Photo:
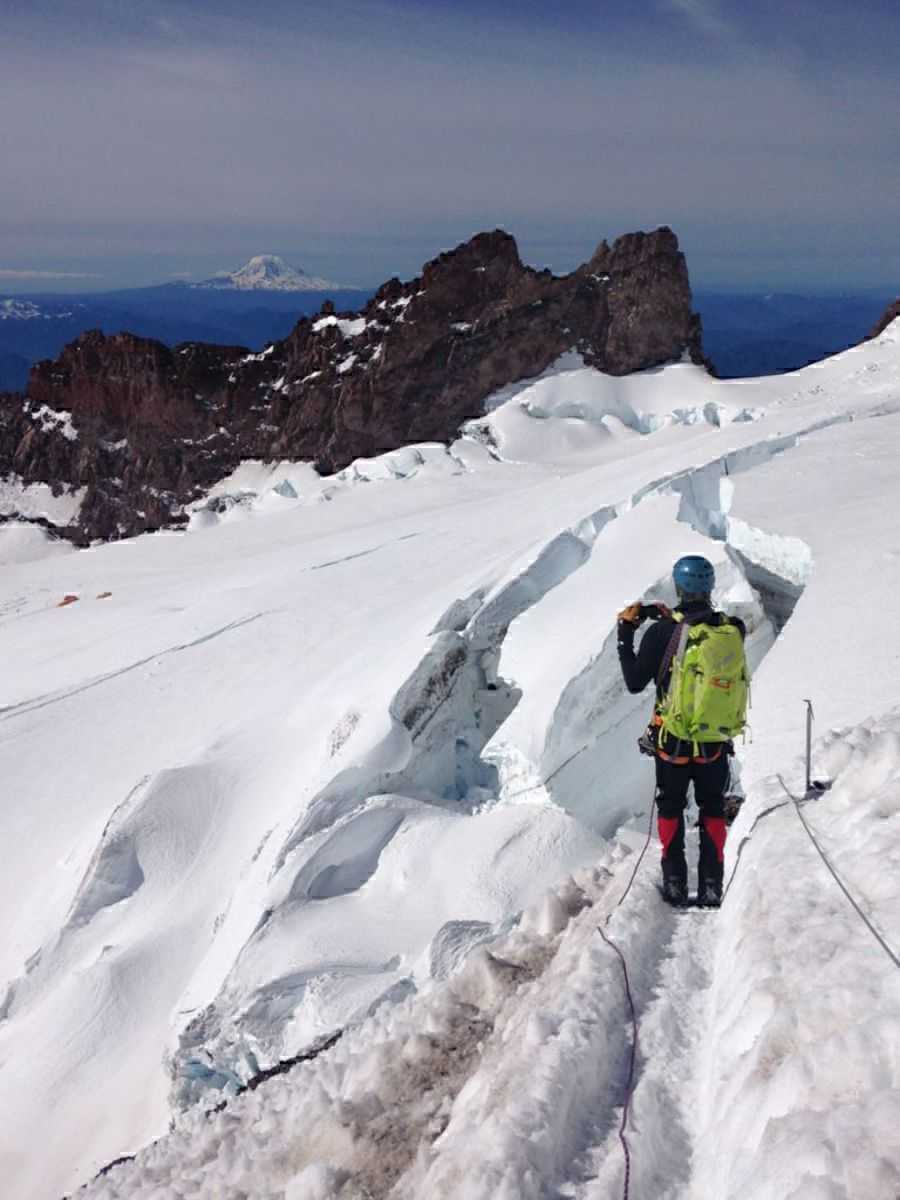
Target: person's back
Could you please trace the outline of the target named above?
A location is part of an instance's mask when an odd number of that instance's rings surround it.
[[[716,682],[729,685],[747,675],[742,646],[745,631],[742,621],[714,611],[711,599],[715,579],[712,565],[701,556],[687,556],[677,561],[672,573],[680,602],[674,613],[659,605],[632,604],[618,615],[618,651],[625,684],[632,693],[640,692],[655,679],[657,690],[653,719],[644,746],[656,758],[656,800],[662,853],[663,895],[674,904],[687,904],[687,869],[684,847],[684,812],[691,783],[701,816],[698,903],[715,906],[721,901],[726,826],[724,808],[729,778],[729,756],[733,751],[731,725],[707,730],[707,722],[682,724],[674,718],[670,687],[678,673],[693,628],[703,626],[702,632],[731,625],[740,635],[740,662],[729,666],[728,678]],[[635,654],[633,636],[646,618],[654,619]]]

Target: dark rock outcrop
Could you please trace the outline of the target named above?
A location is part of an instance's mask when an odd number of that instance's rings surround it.
[[[892,322],[900,317],[900,296],[893,303],[889,305],[879,320],[868,335],[866,340],[870,340],[880,335]]]
[[[67,346],[57,360],[35,365],[25,395],[0,397],[0,474],[16,473],[25,481],[86,490],[77,527],[64,531],[76,541],[127,536],[184,520],[182,509],[246,458],[311,460],[325,472],[414,441],[450,441],[464,421],[481,414],[486,397],[500,388],[541,373],[567,350],[579,350],[587,363],[611,374],[626,374],[688,355],[702,363],[700,321],[693,313],[686,266],[674,233],[665,228],[602,243],[588,262],[562,278],[522,265],[514,239],[502,231],[483,233],[426,264],[420,277],[407,283],[390,279],[359,314],[337,314],[327,303],[318,317],[301,319],[287,338],[254,355],[243,348],[190,343],[173,348],[128,334],[86,333]]]

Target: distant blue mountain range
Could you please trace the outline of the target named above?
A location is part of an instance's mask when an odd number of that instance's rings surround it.
[[[124,330],[173,345],[187,340],[246,346],[254,351],[287,335],[300,317],[318,312],[326,298],[333,300],[338,310],[358,310],[370,297],[374,289],[288,290],[223,286],[209,287],[179,283],[99,294],[0,296],[0,390],[22,390],[33,361],[57,356],[62,347],[88,328],[110,333]],[[778,373],[798,368],[859,342],[874,325],[891,296],[857,294],[827,297],[796,294],[755,295],[701,291],[694,294],[694,305],[703,318],[703,347],[723,378]]]
[[[287,291],[195,287],[181,282],[153,287],[96,294],[68,295],[43,294],[14,297],[0,295],[0,390],[22,390],[33,362],[57,356],[62,347],[86,330],[97,329],[109,334],[124,330],[172,345],[188,340],[243,346],[256,350],[287,335],[300,317],[318,312],[326,299],[333,300],[338,310],[357,310],[370,298],[373,290],[346,289]]]
[[[828,296],[779,293],[760,295],[701,292],[694,292],[694,306],[703,318],[703,347],[721,377],[739,377],[781,373],[799,368],[856,344],[870,332],[892,298],[886,294],[855,294]]]

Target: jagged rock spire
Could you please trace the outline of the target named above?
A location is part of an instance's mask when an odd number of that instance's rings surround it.
[[[514,238],[500,230],[481,233],[427,263],[416,280],[386,282],[361,312],[339,314],[326,304],[318,316],[300,320],[288,337],[255,354],[243,348],[189,343],[174,348],[129,334],[85,333],[65,348],[57,360],[34,366],[24,407],[20,396],[0,404],[0,470],[17,472],[27,481],[87,488],[77,528],[67,531],[76,540],[125,536],[179,521],[181,509],[246,458],[308,458],[325,471],[415,441],[452,441],[464,420],[481,415],[486,398],[504,386],[538,375],[568,350],[580,351],[587,363],[612,374],[624,374],[688,356],[702,362],[699,318],[692,313],[687,268],[673,231],[663,228],[602,242],[590,260],[569,275],[558,276],[523,265]],[[77,436],[63,437],[58,423],[35,420],[35,412],[66,412]],[[260,271],[273,266],[262,257]]]

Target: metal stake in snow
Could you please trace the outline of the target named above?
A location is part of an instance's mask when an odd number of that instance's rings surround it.
[[[822,782],[818,780],[813,780],[811,769],[812,738],[814,715],[812,701],[806,698],[803,703],[807,706],[806,719],[806,776],[805,799],[813,799],[821,795],[831,787],[830,782]]]
[[[806,794],[809,795],[812,790],[811,763],[812,739],[812,732],[814,715],[812,701],[806,698],[804,701],[807,707],[806,720]]]

